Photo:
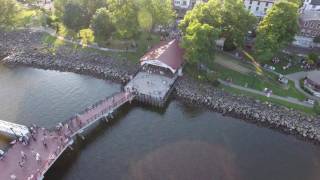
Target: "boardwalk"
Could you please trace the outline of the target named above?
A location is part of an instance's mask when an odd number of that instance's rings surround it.
[[[40,128],[35,126],[30,127],[31,134],[28,139],[20,139],[20,141],[14,142],[5,155],[0,161],[0,167],[1,171],[0,176],[0,180],[8,180],[12,179],[23,180],[39,180],[43,179],[44,175],[65,150],[73,143],[73,137],[103,117],[106,116],[125,103],[132,100],[135,97],[131,94],[126,92],[120,92],[101,101],[93,105],[77,115],[62,123],[59,123],[54,129],[48,130],[44,128]]]

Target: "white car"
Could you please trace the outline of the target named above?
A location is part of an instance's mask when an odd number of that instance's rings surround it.
[[[311,99],[306,99],[305,101],[310,104],[313,105],[315,104],[315,100]]]

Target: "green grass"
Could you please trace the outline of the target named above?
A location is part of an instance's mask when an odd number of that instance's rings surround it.
[[[299,57],[295,55],[289,55],[282,53],[280,53],[276,56],[279,57],[280,61],[278,64],[273,64],[271,61],[267,63],[267,64],[275,67],[276,69],[275,71],[279,73],[284,74],[284,75],[293,73],[302,71],[304,70],[300,67],[300,63],[301,57]],[[289,63],[289,59],[291,59],[293,66],[292,65],[289,69],[283,70],[283,68],[282,67],[287,65]]]
[[[297,110],[304,113],[311,115],[316,115],[316,113],[314,109],[313,108],[309,108],[301,105],[294,104],[284,101],[272,98],[267,98],[269,97],[259,95],[252,93],[244,91],[230,87],[222,85],[218,86],[223,90],[230,93],[234,94],[247,96],[252,97],[259,100],[263,102],[270,102],[274,104],[280,105],[288,108],[291,109]]]
[[[214,62],[210,65],[208,65],[215,73],[207,74],[206,72],[200,71],[195,67],[190,65],[186,65],[185,72],[192,77],[198,80],[205,81],[210,83],[214,83],[217,78],[224,80],[229,80],[231,79],[234,84],[253,89],[260,91],[262,91],[266,88],[273,90],[273,94],[284,97],[290,97],[295,98],[303,101],[306,97],[303,93],[297,90],[294,85],[295,82],[289,81],[288,86],[285,86],[278,82],[278,78],[275,74],[265,71],[255,71],[256,67],[250,63],[246,63],[242,61],[235,59],[231,56],[220,53],[218,53],[216,58],[222,59],[226,61],[230,61],[243,67],[249,70],[249,73],[241,73],[232,69],[226,67]]]
[[[264,73],[263,75],[259,75],[253,72],[252,72],[248,74],[242,74],[233,70],[224,67],[217,64],[216,63],[213,69],[217,74],[217,77],[223,80],[233,79],[231,81],[235,84],[257,90],[262,91],[266,88],[270,89],[273,91],[273,95],[274,94],[285,97],[292,97],[301,100],[305,99],[306,97],[303,93],[299,92],[295,87],[293,82],[289,81],[287,88],[282,85],[277,81],[277,77],[273,74],[266,72],[262,72]]]
[[[52,53],[55,53],[56,49],[60,47],[60,46],[67,45],[76,49],[82,49],[83,51],[87,51],[91,52],[93,51],[118,60],[130,61],[134,63],[138,63],[140,58],[147,52],[148,48],[149,47],[153,46],[155,44],[159,43],[160,39],[160,35],[152,35],[152,40],[148,41],[145,39],[148,38],[144,35],[140,36],[136,39],[137,47],[137,51],[135,52],[111,52],[103,51],[92,48],[86,48],[80,47],[80,46],[65,42],[49,34],[45,34],[42,38],[42,44],[46,46],[46,50]]]
[[[23,6],[19,6],[19,13],[16,15],[15,20],[15,26],[19,27],[32,26],[37,26],[41,24],[41,19],[42,11],[38,10],[40,9],[27,8]]]

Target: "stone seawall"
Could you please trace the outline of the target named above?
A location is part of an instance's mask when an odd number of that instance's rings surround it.
[[[248,121],[261,124],[265,126],[275,128],[287,133],[294,134],[317,143],[320,143],[320,117],[309,116],[299,112],[280,106],[275,105],[268,103],[263,103],[245,96],[233,95],[208,85],[204,85],[187,77],[184,77],[178,80],[174,93],[175,97],[191,104],[203,105],[213,110],[221,113]],[[47,51],[43,44],[41,39],[44,34],[37,32],[20,31],[10,33],[10,39],[7,46],[3,46],[3,39],[0,34],[0,49],[5,49],[5,51],[0,51],[0,53],[10,55],[2,60],[2,64],[13,65],[21,65],[53,70],[66,71],[90,75],[104,79],[112,80],[123,84],[127,82],[132,74],[137,71],[138,66],[130,63],[129,61],[117,60],[107,55],[95,52],[88,52],[81,49],[75,50],[67,46],[62,46],[56,49],[54,53]]]

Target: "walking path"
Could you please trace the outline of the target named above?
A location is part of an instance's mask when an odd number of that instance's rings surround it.
[[[27,29],[35,31],[45,32],[56,38],[65,42],[67,42],[73,44],[83,46],[84,44],[82,42],[78,41],[71,40],[66,38],[62,36],[57,35],[55,30],[51,28],[39,27],[33,27],[29,28],[25,28]],[[136,52],[136,50],[134,49],[130,49],[126,50],[118,49],[106,48],[100,47],[97,45],[89,45],[89,44],[85,46],[87,47],[107,52]]]
[[[286,76],[288,79],[293,81],[295,85],[296,90],[297,89],[309,98],[318,100],[319,102],[320,100],[320,98],[315,96],[313,96],[303,90],[300,86],[300,80],[304,78],[308,75],[309,72],[301,71],[303,72],[299,72],[286,75]]]
[[[222,84],[226,86],[227,86],[244,91],[252,93],[263,96],[266,96],[266,93],[256,90],[244,87],[227,82],[220,79],[218,81]],[[311,108],[313,107],[313,105],[300,101],[294,98],[288,97],[283,97],[271,94],[270,97],[271,98],[272,98],[288,102],[290,103],[299,105]]]
[[[30,129],[30,133],[29,137],[20,138],[19,142],[16,140],[11,143],[12,145],[0,161],[0,167],[1,171],[0,176],[0,180],[8,180],[12,179],[21,180],[39,180],[43,179],[45,174],[66,149],[73,144],[73,137],[83,132],[88,127],[102,118],[107,116],[119,107],[134,98],[133,94],[126,92],[120,92],[103,100],[98,102],[79,114],[62,123],[60,123],[54,128],[50,130],[44,128],[40,128],[34,125]]]

